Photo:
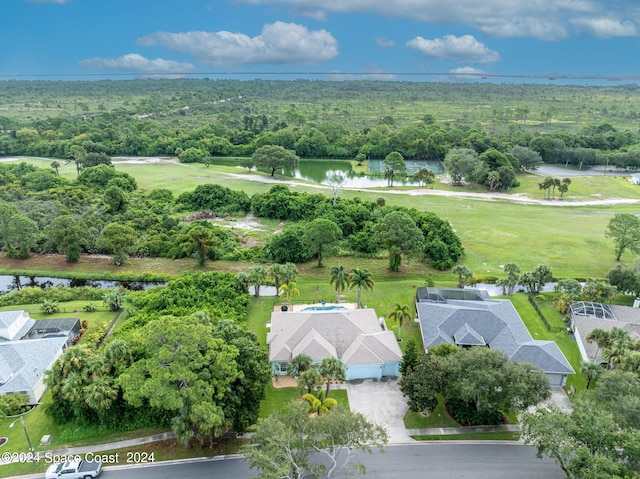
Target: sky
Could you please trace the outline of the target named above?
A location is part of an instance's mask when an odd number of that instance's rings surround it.
[[[336,80],[361,79],[424,81],[562,81],[566,83],[594,83],[609,81],[640,83],[640,0],[1,0],[0,11],[3,21],[0,30],[0,79],[70,79],[180,77],[296,79],[300,78]]]

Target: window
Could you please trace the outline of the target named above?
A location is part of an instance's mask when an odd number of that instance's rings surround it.
[[[289,362],[281,362],[280,365],[280,372],[285,372],[287,371],[288,363]]]

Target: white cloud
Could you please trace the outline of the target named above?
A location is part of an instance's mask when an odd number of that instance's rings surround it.
[[[482,70],[467,66],[464,67],[461,67],[450,70],[449,73],[459,78],[467,79],[471,79],[480,78],[487,73]]]
[[[491,64],[497,62],[500,58],[498,53],[488,48],[483,44],[479,42],[471,35],[466,35],[459,37],[452,35],[446,35],[443,37],[431,40],[419,36],[407,42],[407,46],[417,49],[423,57],[441,60],[454,60],[459,62],[485,64]]]
[[[142,76],[167,77],[175,78],[194,71],[196,67],[189,63],[183,63],[159,58],[152,60],[146,58],[138,54],[133,53],[117,58],[93,58],[84,60],[78,63],[91,69],[102,70],[117,70],[125,72],[131,72]]]
[[[589,34],[600,36],[627,36],[633,31],[637,36],[640,23],[640,18],[635,9],[635,1],[624,0],[449,0],[445,3],[440,0],[351,0],[347,1],[307,0],[239,0],[253,4],[283,4],[292,6],[296,12],[320,18],[328,12],[341,13],[353,13],[372,12],[392,17],[408,18],[434,24],[471,26],[491,35],[506,37],[532,37],[547,41],[559,40],[574,34]],[[591,23],[592,28],[584,28]]]
[[[617,19],[597,18],[590,19],[588,18],[580,18],[571,21],[578,31],[580,31],[586,35],[602,38],[606,38],[626,36],[638,36],[638,27],[629,21],[621,21]]]
[[[389,40],[385,38],[381,37],[376,37],[375,40],[375,44],[382,47],[392,47],[396,45],[396,42],[392,40]]]
[[[338,55],[338,44],[335,38],[325,30],[310,31],[304,26],[292,23],[276,22],[264,26],[260,35],[253,38],[241,33],[232,33],[227,31],[213,32],[196,31],[181,33],[157,32],[138,39],[137,44],[147,46],[160,45],[175,51],[188,52],[198,61],[211,67],[226,67],[236,65],[285,64],[314,64],[331,59]]]

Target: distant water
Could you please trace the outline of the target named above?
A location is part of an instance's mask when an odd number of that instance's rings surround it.
[[[0,275],[0,294],[2,294],[27,287],[34,287],[47,288],[60,285],[74,287],[87,286],[99,288],[117,288],[121,287],[132,290],[145,290],[153,287],[166,285],[166,282],[125,281],[94,280],[71,279],[51,277],[36,277],[5,275]]]

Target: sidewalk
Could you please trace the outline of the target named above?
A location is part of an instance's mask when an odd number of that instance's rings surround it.
[[[128,448],[150,443],[174,438],[176,436],[171,432],[168,432],[160,434],[108,443],[91,445],[79,447],[73,447],[47,450],[35,451],[42,458],[46,456],[58,456],[81,455],[111,450]],[[0,458],[0,465],[9,463]],[[16,460],[10,462],[18,462],[19,458],[15,458]]]
[[[172,432],[166,432],[161,434],[107,443],[76,447],[54,449],[37,451],[41,458],[46,455],[51,456],[58,456],[81,455],[134,447],[141,445],[176,438]],[[522,429],[516,424],[514,425],[475,426],[448,428],[405,429],[408,436],[438,436],[493,432],[518,432]],[[9,463],[0,458],[0,466]],[[250,433],[238,437],[246,438],[251,437]]]
[[[510,424],[506,425],[484,426],[471,426],[463,427],[441,428],[411,429],[406,429],[408,436],[437,436],[452,435],[476,433],[499,432],[520,432],[521,430],[520,425],[516,424]]]

